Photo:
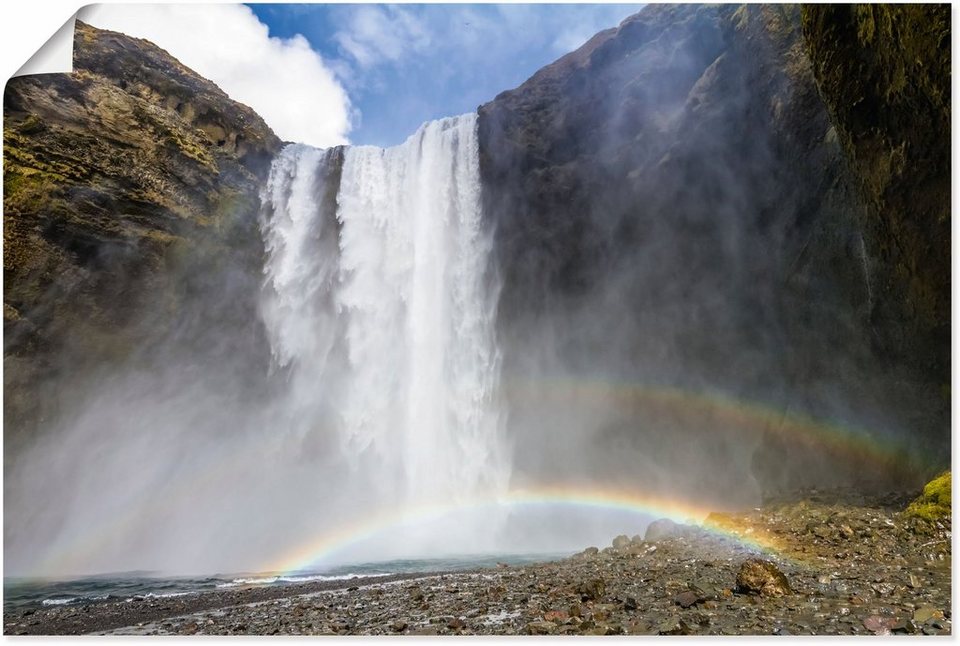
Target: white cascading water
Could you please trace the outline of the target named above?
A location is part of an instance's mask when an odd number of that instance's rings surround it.
[[[263,232],[267,253],[263,314],[276,364],[290,370],[285,415],[298,433],[332,433],[356,486],[369,488],[381,503],[416,505],[494,497],[505,489],[509,472],[497,398],[500,363],[494,330],[498,286],[489,269],[492,240],[482,221],[476,114],[428,122],[404,143],[394,148],[352,147],[323,151],[300,145],[287,146],[274,163],[264,195]]]

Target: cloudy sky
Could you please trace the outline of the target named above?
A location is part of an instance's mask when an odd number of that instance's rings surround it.
[[[597,31],[617,25],[623,18],[639,10],[641,5],[590,4],[418,5],[341,4],[165,5],[130,4],[126,5],[93,5],[81,10],[79,18],[93,25],[152,40],[202,75],[216,82],[227,94],[257,110],[281,138],[324,147],[344,143],[390,146],[401,142],[424,121],[471,111],[504,90],[517,86],[541,67],[579,46]]]

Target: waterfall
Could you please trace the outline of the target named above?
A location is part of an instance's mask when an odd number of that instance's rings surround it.
[[[498,403],[500,361],[494,331],[498,285],[489,267],[492,241],[481,214],[476,114],[427,123],[405,142],[393,148],[353,147],[319,150],[300,145],[287,146],[274,162],[263,196],[264,210],[261,225],[267,253],[262,311],[277,369],[286,371],[286,414],[295,433],[332,433],[357,486],[367,481],[380,500],[412,504],[489,497],[504,489],[509,472]]]

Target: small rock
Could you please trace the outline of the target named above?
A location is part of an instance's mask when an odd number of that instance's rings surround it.
[[[583,581],[578,584],[576,588],[576,592],[581,595],[582,600],[597,600],[602,598],[605,592],[605,584],[602,579],[596,578]]]
[[[900,619],[889,628],[893,634],[913,634],[917,632],[918,628],[914,621],[907,619]]]
[[[454,630],[461,630],[465,628],[466,624],[461,618],[457,617],[453,617],[446,624],[449,629]]]
[[[916,609],[913,614],[913,620],[919,624],[923,624],[932,619],[943,619],[944,615],[942,611],[932,606],[922,606]]]
[[[617,625],[601,623],[586,631],[582,634],[597,636],[617,635],[622,633],[622,629]]]
[[[543,617],[544,620],[560,624],[565,622],[569,619],[570,615],[567,611],[561,610],[552,610],[545,613]]]
[[[778,597],[793,593],[785,575],[770,561],[758,559],[749,559],[742,564],[736,578],[736,584],[738,592],[765,596]]]
[[[613,539],[612,546],[615,550],[620,550],[624,549],[629,546],[631,541],[628,536],[624,535],[619,535]]]
[[[535,621],[527,624],[525,630],[526,634],[535,635],[549,635],[555,633],[558,628],[556,624],[550,621]]]
[[[392,623],[391,627],[393,631],[397,632],[401,632],[405,630],[408,625],[406,621],[402,620],[397,620]]]
[[[661,622],[657,627],[657,633],[661,635],[690,635],[692,632],[689,626],[681,619],[674,617]]]
[[[612,615],[612,613],[616,610],[616,606],[609,604],[598,604],[593,607],[593,619],[596,621],[607,621]]]
[[[675,596],[674,603],[684,608],[688,608],[704,600],[698,593],[692,590],[687,590]]]
[[[863,625],[867,630],[872,632],[876,635],[883,635],[890,634],[891,628],[897,624],[897,619],[892,617],[881,617],[876,615],[872,615],[863,620]]]
[[[636,599],[628,596],[624,601],[623,608],[628,611],[632,611],[637,610],[638,606]]]

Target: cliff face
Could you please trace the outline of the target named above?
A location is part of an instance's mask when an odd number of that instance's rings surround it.
[[[259,205],[258,189],[281,142],[260,117],[150,43],[77,23],[73,73],[11,78],[4,93],[4,243],[5,416],[8,440],[16,440],[39,420],[55,414],[68,380],[79,381],[88,367],[142,356],[144,339],[176,335],[185,353],[200,349],[229,354],[228,344],[243,344],[258,334],[255,310],[261,247],[256,222]],[[234,340],[215,331],[224,320],[245,321]],[[217,301],[204,308],[187,306],[207,297],[214,284],[220,292]]]
[[[885,352],[937,375],[945,388],[950,382],[950,73],[950,5],[919,5],[808,5],[803,7],[803,31],[820,91],[828,108],[867,209],[863,227],[878,263],[874,289],[878,295],[871,315],[882,335],[878,340]]]
[[[798,413],[861,428],[865,444],[899,438],[908,446],[944,456],[949,443],[949,399],[942,373],[928,368],[945,358],[940,328],[914,332],[901,317],[876,317],[876,312],[899,310],[898,294],[884,286],[892,256],[876,242],[897,239],[886,223],[864,224],[877,199],[860,197],[856,146],[874,150],[823,104],[802,31],[798,6],[650,6],[480,108],[481,162],[487,212],[494,219],[503,285],[501,319],[508,378],[535,378],[544,370],[581,380],[614,380],[636,391],[665,386],[686,393],[721,392],[738,400],[761,402],[789,416]],[[833,454],[818,441],[784,432],[784,423],[770,417],[737,443],[757,443],[750,460],[730,453],[731,444],[713,416],[690,421],[663,406],[611,401],[603,413],[583,423],[596,429],[595,443],[627,456],[624,469],[654,470],[665,465],[694,474],[723,454],[731,471],[751,472],[762,489],[830,482],[889,485],[891,479],[912,478],[895,465],[910,465],[908,450],[880,461]],[[913,286],[928,303],[948,302],[949,235],[938,245],[906,247],[910,267],[946,267],[938,276],[916,271]],[[950,149],[927,122],[895,107],[898,127],[923,134],[914,151],[938,158]],[[947,184],[917,185],[931,227],[940,227],[949,208]],[[842,78],[858,77],[861,54],[849,49],[839,54],[849,66],[826,65]],[[515,400],[512,415],[519,427],[538,425],[537,408]],[[511,347],[542,353],[541,364],[511,362]],[[885,183],[883,198],[904,205],[919,198]],[[544,454],[542,439],[532,432],[528,454]],[[643,447],[664,458],[660,465],[643,461]],[[707,488],[725,480],[714,473],[700,484]],[[900,340],[897,353],[886,351],[889,338]],[[744,483],[732,476],[725,484],[735,487]]]
[[[925,468],[949,457],[949,108],[948,9],[931,8],[651,5],[479,109],[484,208],[495,227],[495,252],[502,285],[499,327],[518,466],[522,472],[552,474],[563,464],[571,481],[602,472],[651,489],[672,487],[676,471],[691,488],[681,495],[841,483],[883,487],[895,481],[919,482]],[[70,405],[101,367],[122,363],[150,368],[157,353],[178,352],[177,366],[214,365],[235,376],[260,375],[265,344],[256,311],[263,251],[256,225],[259,185],[281,143],[257,115],[149,43],[78,24],[74,74],[13,79],[4,95],[5,411],[10,444]],[[571,459],[569,442],[550,442],[563,433],[574,434],[585,450]]]

